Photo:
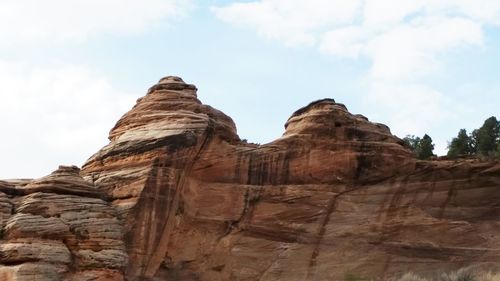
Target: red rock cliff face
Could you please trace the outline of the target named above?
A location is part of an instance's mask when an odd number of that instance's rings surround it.
[[[500,165],[493,163],[418,162],[385,125],[369,122],[367,118],[349,113],[345,107],[331,99],[317,101],[295,112],[285,125],[286,130],[281,138],[269,144],[256,145],[240,142],[231,119],[219,111],[200,103],[196,96],[196,88],[175,77],[161,79],[117,124],[110,134],[111,143],[96,154],[85,165],[82,173],[113,198],[112,204],[116,207],[125,223],[129,264],[125,275],[131,280],[143,278],[151,280],[328,280],[341,279],[348,273],[374,278],[386,279],[410,270],[424,274],[472,265],[493,269],[497,268],[500,228],[499,220]]]
[[[343,280],[347,273],[384,281],[408,271],[429,275],[471,265],[488,270],[498,270],[500,243],[500,163],[434,161],[417,161],[400,140],[384,125],[370,122],[366,117],[349,113],[345,106],[330,99],[319,100],[295,112],[286,123],[284,136],[266,145],[249,144],[240,140],[233,122],[227,115],[198,101],[195,86],[187,84],[177,77],[166,77],[150,89],[110,132],[110,143],[90,158],[79,173],[72,170],[71,181],[49,187],[41,180],[29,183],[0,182],[0,203],[4,235],[0,252],[0,277],[18,280],[50,268],[53,280],[138,280]],[[22,257],[20,250],[10,250],[32,241],[34,230],[24,226],[23,221],[35,221],[31,216],[39,216],[51,221],[58,212],[62,236],[48,234],[35,241],[38,248],[54,244],[62,259],[53,260],[39,252]],[[68,208],[76,208],[72,204],[52,205],[48,202],[72,202],[78,199],[81,203],[76,216],[90,219],[67,219]],[[40,224],[38,231],[54,231],[51,223]],[[51,180],[68,177],[56,171]]]

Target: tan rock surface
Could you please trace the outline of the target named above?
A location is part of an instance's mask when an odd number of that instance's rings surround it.
[[[124,229],[116,211],[110,204],[102,199],[108,197],[94,185],[80,177],[78,168],[61,166],[58,170],[46,177],[28,182],[3,182],[0,197],[0,209],[4,223],[0,243],[0,280],[24,280],[28,281],[39,280],[93,280],[81,277],[90,269],[95,273],[100,272],[105,276],[113,276],[109,280],[123,280],[123,273],[128,261],[123,239]]]
[[[285,125],[285,133],[276,141],[263,145],[248,144],[239,140],[233,121],[222,113],[202,104],[196,97],[196,88],[175,77],[166,77],[148,91],[111,131],[109,144],[88,160],[82,171],[86,178],[108,193],[125,224],[127,249],[130,261],[126,274],[129,280],[318,280],[342,280],[347,273],[383,280],[410,270],[426,275],[471,265],[494,270],[499,268],[500,232],[498,205],[500,194],[500,165],[496,163],[433,161],[417,161],[385,125],[370,122],[366,117],[349,113],[345,106],[330,99],[317,101],[295,112]]]
[[[284,136],[268,144],[258,145],[240,141],[231,118],[198,100],[195,86],[183,82],[181,78],[169,76],[162,79],[121,118],[110,133],[110,143],[90,158],[80,171],[75,167],[62,167],[51,175],[37,180],[0,181],[0,280],[71,280],[75,281],[136,280],[343,280],[348,273],[381,281],[411,271],[427,276],[472,265],[485,270],[500,270],[500,163],[475,161],[417,161],[400,139],[392,135],[387,126],[370,122],[366,117],[349,113],[345,106],[330,99],[319,100],[295,112],[286,123]]]

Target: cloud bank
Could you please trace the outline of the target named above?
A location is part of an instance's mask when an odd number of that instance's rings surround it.
[[[212,8],[213,13],[222,21],[252,30],[269,39],[279,41],[288,46],[310,46],[327,55],[350,59],[364,59],[370,61],[370,67],[365,76],[360,81],[366,88],[366,102],[371,105],[376,105],[377,110],[386,111],[391,116],[383,122],[388,122],[397,134],[422,134],[457,114],[449,110],[453,103],[453,99],[430,86],[427,79],[446,70],[442,58],[445,53],[455,49],[484,46],[485,27],[500,25],[500,1],[492,0],[418,0],[414,1],[382,0],[365,1],[359,0],[259,0],[261,1],[240,2]],[[446,140],[438,140],[438,149],[440,153],[445,152]]]
[[[115,34],[125,35],[139,33],[165,22],[182,16],[191,8],[192,4],[190,0],[75,0],[68,1],[64,0],[4,0],[0,6],[0,36],[2,40],[1,45],[16,46],[14,45],[36,42],[54,42],[64,43],[72,41],[82,42],[98,35]]]
[[[2,134],[2,143],[0,153],[4,161],[0,162],[0,178],[40,177],[56,169],[59,164],[73,164],[80,165],[94,152],[107,142],[106,137],[109,130],[123,113],[133,105],[136,96],[122,91],[100,72],[86,66],[69,62],[59,63],[36,63],[14,58],[19,56],[17,47],[41,49],[56,44],[63,47],[74,43],[87,44],[100,35],[125,36],[141,33],[181,17],[188,12],[192,4],[189,0],[48,0],[4,0],[0,6],[0,46],[3,50],[0,54],[0,130]],[[61,61],[56,55],[42,61]]]
[[[12,63],[0,62],[0,88],[2,101],[0,105],[0,129],[2,133],[2,144],[0,148],[0,153],[4,160],[1,164],[0,178],[13,177],[32,177],[47,174],[56,168],[60,164],[74,164],[81,165],[84,160],[107,142],[105,137],[115,121],[133,105],[134,97],[115,89],[110,82],[84,67],[78,66],[44,66],[40,67],[18,63]],[[21,149],[23,154],[18,154]]]

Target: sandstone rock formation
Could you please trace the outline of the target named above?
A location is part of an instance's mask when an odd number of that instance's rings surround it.
[[[128,258],[123,240],[124,231],[122,223],[117,217],[117,212],[105,199],[109,197],[92,184],[80,177],[78,167],[62,167],[47,177],[28,182],[0,182],[0,202],[2,233],[0,248],[0,280],[26,281],[31,280],[43,281],[56,280],[123,280],[123,270],[126,266]]]
[[[33,181],[0,182],[0,216],[3,233],[0,249],[0,280],[29,280],[35,274],[49,280],[318,280],[343,280],[347,273],[383,281],[410,271],[425,276],[470,265],[487,270],[499,270],[500,232],[500,163],[473,161],[417,161],[400,139],[392,135],[387,126],[370,122],[366,117],[349,113],[345,106],[330,99],[319,100],[295,112],[288,120],[282,137],[268,144],[256,145],[240,141],[231,118],[198,100],[195,86],[184,83],[179,77],[162,78],[110,131],[110,143],[90,158],[79,173],[76,168],[63,167],[48,177]]]

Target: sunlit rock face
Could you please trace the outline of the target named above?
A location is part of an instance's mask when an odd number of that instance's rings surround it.
[[[123,271],[127,265],[128,258],[124,242],[124,229],[115,209],[105,200],[109,197],[94,185],[80,177],[78,168],[62,166],[49,176],[37,180],[16,182],[0,182],[0,204],[2,232],[0,248],[0,280],[10,281],[47,280],[123,280]]]
[[[201,103],[196,97],[196,88],[175,77],[166,77],[150,89],[145,97],[117,123],[110,135],[111,143],[91,158],[83,168],[83,174],[113,198],[113,203],[125,223],[127,249],[130,261],[126,273],[129,279],[172,280],[325,280],[342,279],[348,273],[374,278],[388,278],[409,270],[428,274],[472,264],[487,267],[496,266],[499,233],[497,204],[500,194],[498,164],[465,162],[417,162],[398,137],[393,136],[387,126],[370,122],[366,117],[349,113],[345,106],[330,99],[319,100],[295,112],[286,123],[284,136],[264,146],[240,142],[233,122],[226,115]]]
[[[296,111],[288,120],[282,137],[268,144],[258,145],[239,140],[232,118],[198,100],[196,87],[170,75],[162,79],[120,119],[109,135],[110,143],[91,157],[80,170],[65,166],[48,177],[33,181],[0,182],[0,218],[3,231],[0,249],[0,280],[30,280],[34,274],[50,280],[342,280],[348,274],[371,279],[386,280],[410,271],[426,276],[471,265],[486,270],[499,269],[500,229],[500,164],[469,161],[417,161],[400,139],[392,135],[387,126],[371,122],[364,116],[351,114],[345,106],[330,99],[316,101]]]

